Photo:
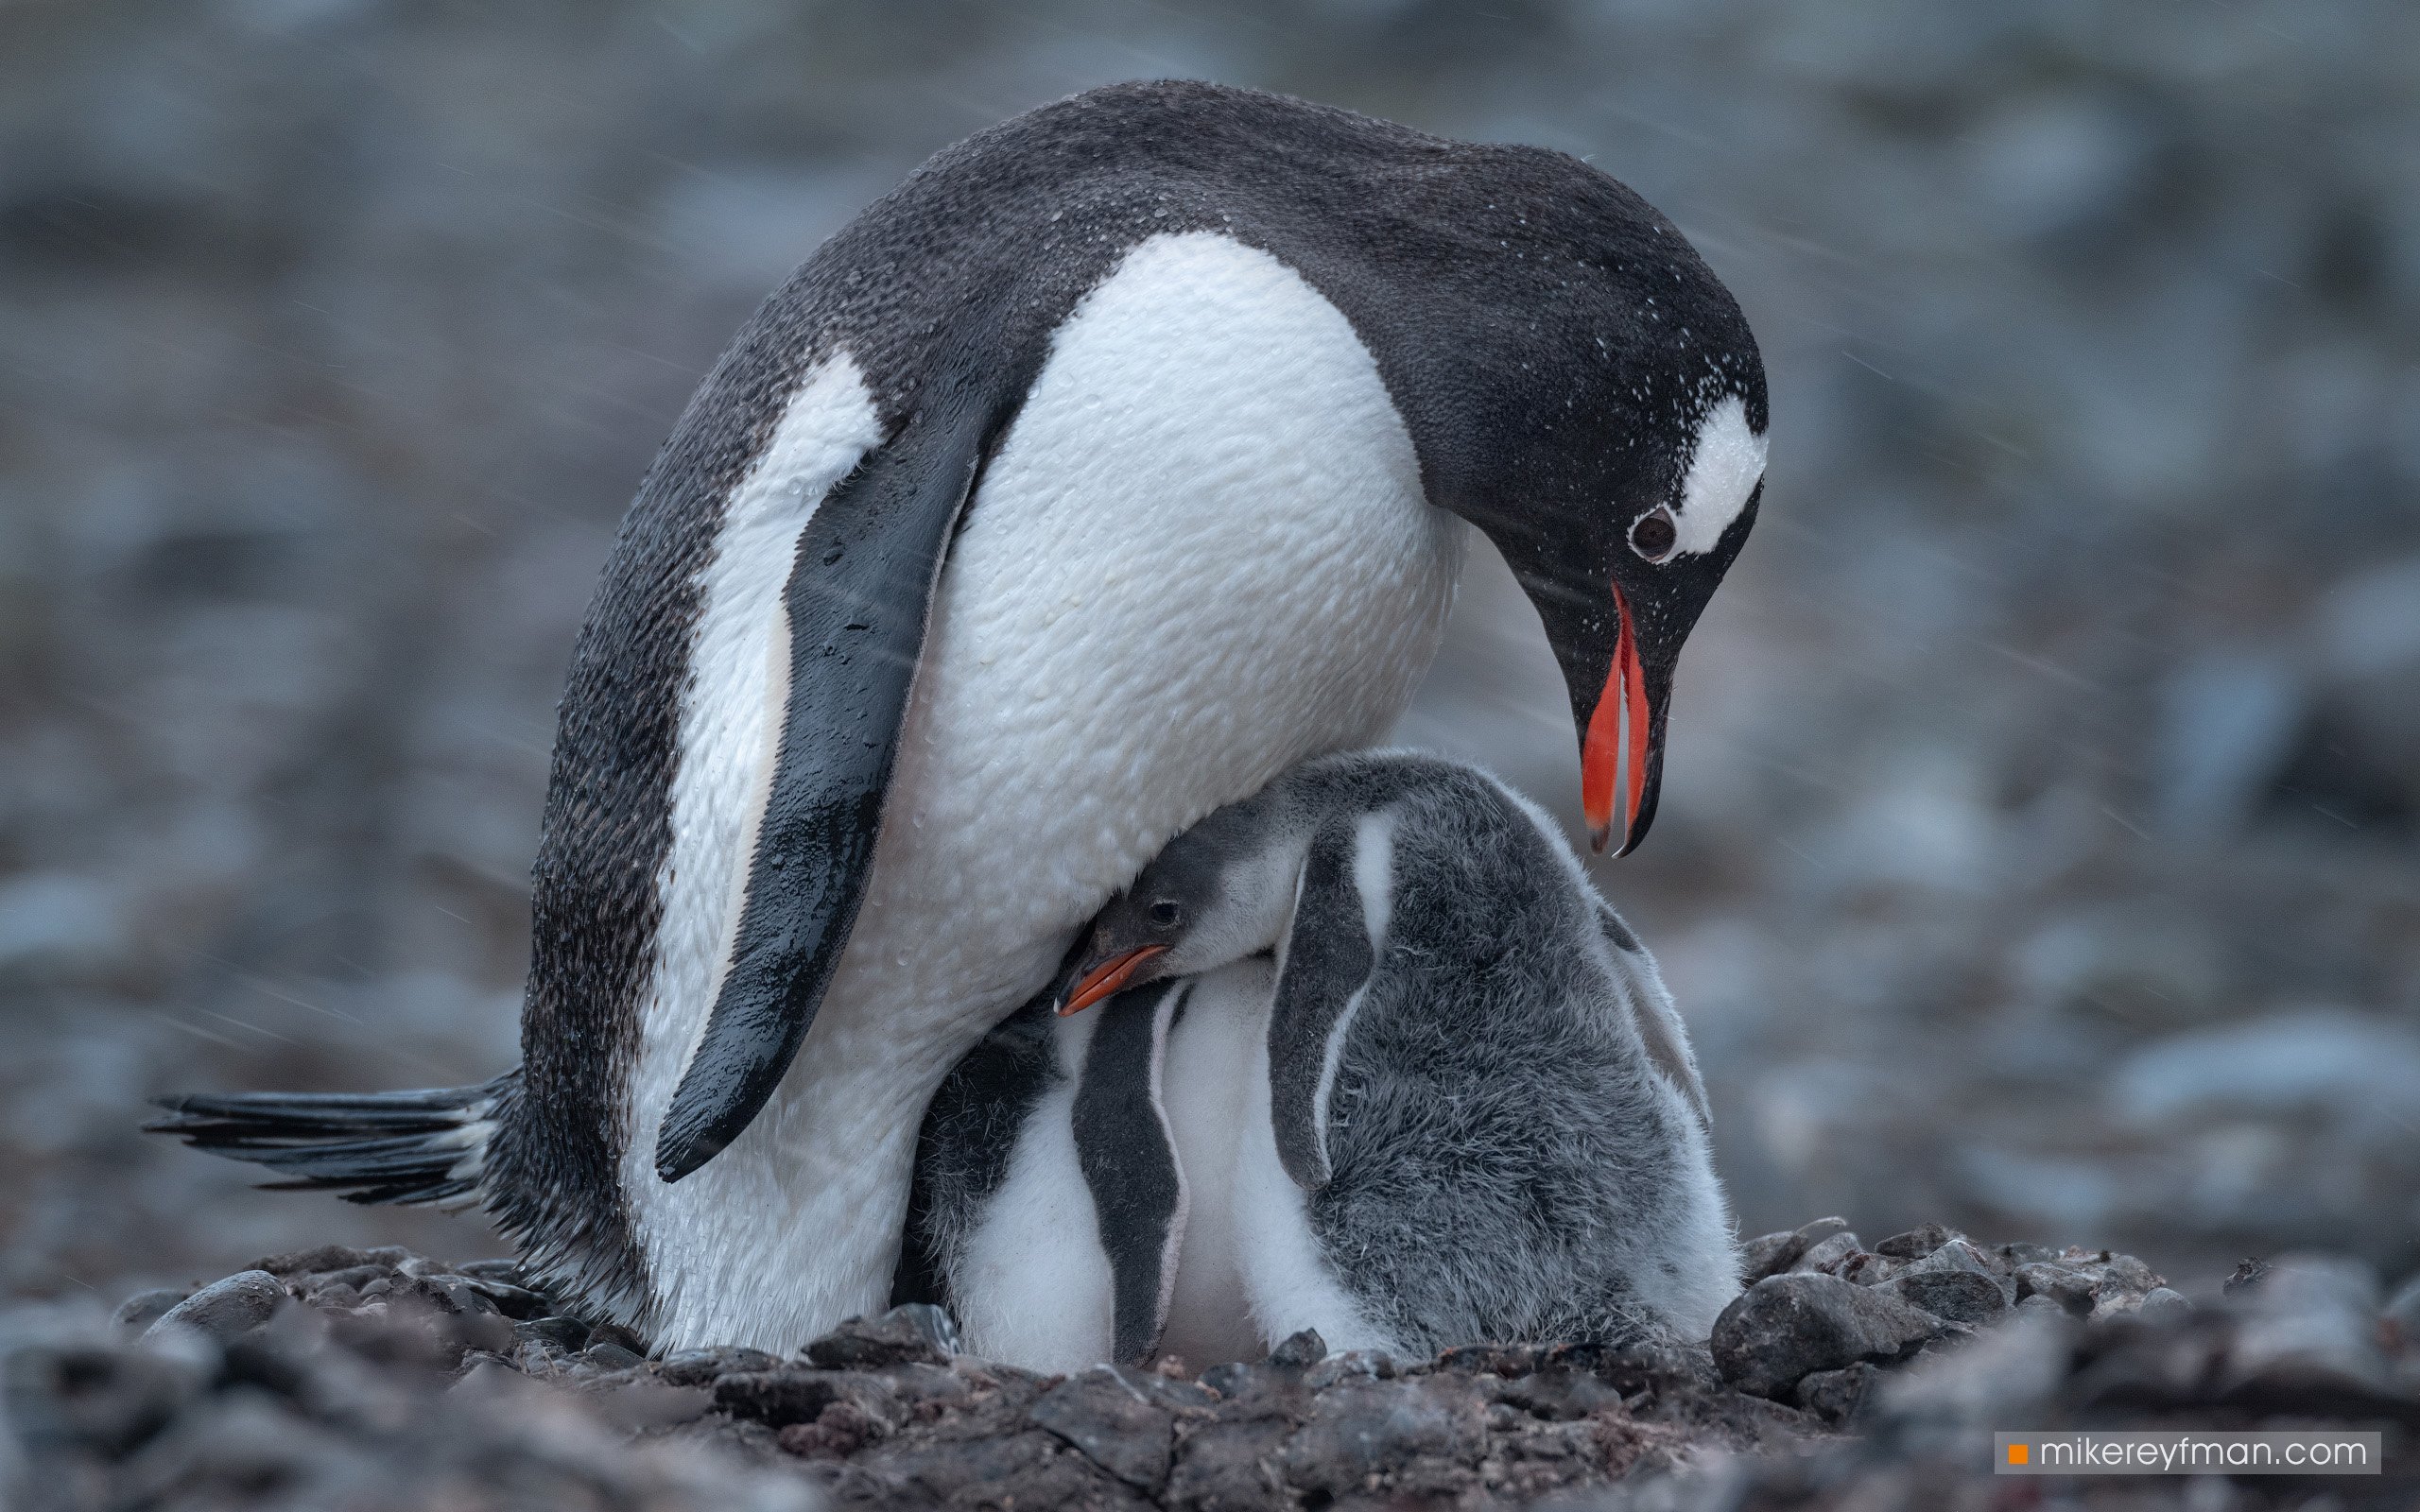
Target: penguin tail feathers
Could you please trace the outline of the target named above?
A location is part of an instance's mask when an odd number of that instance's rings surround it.
[[[172,1095],[154,1100],[166,1115],[144,1125],[146,1131],[171,1135],[208,1154],[261,1164],[283,1178],[261,1183],[264,1190],[327,1190],[356,1203],[469,1207],[480,1201],[489,1147],[502,1112],[520,1091],[519,1068],[490,1082],[473,1087],[370,1093],[250,1092]]]

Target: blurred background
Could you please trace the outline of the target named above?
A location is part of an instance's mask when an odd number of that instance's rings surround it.
[[[1662,816],[1645,851],[1599,874],[1665,962],[1710,1074],[1723,1169],[1750,1234],[1839,1211],[1871,1239],[1933,1218],[1991,1237],[2118,1246],[2201,1284],[2250,1251],[2343,1246],[2396,1277],[2420,1267],[2420,42],[2405,0],[565,0],[504,8],[398,0],[7,0],[0,30],[0,1290],[41,1297],[217,1277],[268,1250],[394,1238],[461,1259],[500,1247],[478,1222],[249,1191],[245,1170],[141,1138],[146,1094],[189,1088],[373,1088],[470,1082],[510,1064],[551,714],[574,634],[620,512],[695,382],[756,302],[823,237],[937,147],[1034,104],[1116,78],[1189,75],[1287,91],[1458,136],[1535,142],[1589,157],[1673,216],[1743,301],[1772,369],[1773,465],[1759,529],[1683,660]],[[1578,775],[1565,703],[1534,620],[1482,544],[1443,656],[1403,735],[1484,761],[1568,814]]]

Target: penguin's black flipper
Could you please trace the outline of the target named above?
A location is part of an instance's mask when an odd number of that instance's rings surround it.
[[[783,596],[789,627],[789,683],[779,750],[750,870],[732,965],[657,1136],[656,1168],[663,1180],[677,1181],[713,1159],[744,1130],[775,1091],[814,1021],[863,899],[898,740],[948,542],[1007,415],[970,386],[938,400],[832,490],[804,527]]]
[[[144,1125],[146,1131],[179,1136],[190,1146],[223,1158],[253,1161],[287,1178],[261,1184],[268,1190],[333,1190],[354,1203],[412,1205],[467,1203],[477,1196],[488,1140],[503,1106],[519,1091],[518,1068],[488,1083],[473,1087],[360,1094],[259,1092],[176,1095],[155,1100],[169,1116]]]
[[[1308,1192],[1325,1186],[1331,1173],[1322,1131],[1323,1119],[1320,1106],[1330,1036],[1356,990],[1369,978],[1375,963],[1365,909],[1355,873],[1357,831],[1349,816],[1323,823],[1310,843],[1276,987],[1270,1023],[1270,1112],[1279,1157],[1289,1177]]]

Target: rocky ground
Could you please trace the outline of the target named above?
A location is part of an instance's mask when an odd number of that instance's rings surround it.
[[[1422,1363],[1328,1351],[1314,1333],[1295,1336],[1260,1363],[1038,1375],[957,1354],[948,1317],[920,1306],[849,1324],[788,1359],[735,1348],[645,1358],[635,1338],[529,1288],[510,1261],[445,1264],[400,1250],[330,1246],[280,1257],[200,1289],[145,1292],[105,1324],[18,1315],[5,1370],[10,1504],[38,1512],[246,1508],[414,1512],[475,1508],[728,1509],[1516,1507],[1956,1509],[2055,1503],[2097,1507],[2402,1506],[2406,1479],[1996,1481],[1987,1469],[1993,1430],[2068,1427],[2377,1427],[2394,1467],[2420,1449],[2420,1288],[2381,1305],[2375,1278],[2360,1262],[2315,1256],[2247,1263],[2221,1296],[2193,1303],[2132,1256],[2021,1244],[1984,1246],[1933,1225],[1865,1246],[1833,1219],[1746,1246],[1746,1289],[1704,1346],[1468,1348]]]

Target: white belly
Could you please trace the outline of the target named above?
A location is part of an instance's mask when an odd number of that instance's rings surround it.
[[[732,633],[735,671],[684,713],[662,958],[644,1025],[622,1179],[649,1272],[657,1342],[672,1347],[728,1342],[785,1349],[887,1298],[919,1118],[938,1078],[986,1029],[1042,986],[1075,931],[1175,833],[1310,755],[1369,743],[1399,713],[1439,643],[1461,556],[1460,523],[1425,504],[1411,444],[1367,353],[1341,315],[1272,257],[1197,232],[1146,242],[1072,316],[981,489],[945,570],[905,727],[866,902],[813,1029],[781,1090],[742,1137],[700,1172],[667,1187],[651,1171],[655,1129],[705,1021],[736,923],[742,865],[769,775],[786,639],[757,617]],[[788,558],[752,557],[714,569],[739,582],[779,581]],[[717,636],[723,597],[709,592],[700,644]]]
[[[1265,1046],[1273,980],[1272,963],[1256,956],[1197,978],[1182,1018],[1170,1034],[1162,1078],[1165,1110],[1188,1197],[1173,1293],[1159,1349],[1181,1357],[1196,1369],[1229,1361],[1257,1359],[1267,1351],[1253,1321],[1242,1265],[1245,1238],[1237,1224],[1236,1177],[1242,1140],[1271,1141],[1266,1125],[1246,1128],[1247,1080],[1265,1060]]]
[[[1045,1372],[1072,1373],[1112,1358],[1115,1329],[1115,1278],[1106,1248],[1097,1242],[1098,1212],[1082,1173],[1072,1124],[1077,1081],[1098,1014],[1062,1021],[1053,1026],[1063,1080],[1044,1094],[1016,1135],[1003,1179],[966,1238],[949,1284],[963,1344],[977,1357]]]

